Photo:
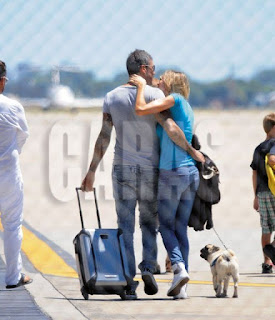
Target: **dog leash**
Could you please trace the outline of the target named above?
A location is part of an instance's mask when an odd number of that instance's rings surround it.
[[[217,236],[220,241],[225,248],[227,251],[228,249],[225,245],[223,241],[221,239],[215,228],[213,226],[213,229]]]

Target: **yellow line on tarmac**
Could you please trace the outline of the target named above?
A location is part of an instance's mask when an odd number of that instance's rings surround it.
[[[275,284],[258,283],[253,283],[242,282],[238,283],[239,286],[252,287],[275,287]],[[210,281],[200,281],[192,280],[190,281],[189,282],[189,283],[194,284],[207,284],[212,285],[212,282]],[[228,284],[232,286],[233,286],[233,283]]]
[[[58,276],[68,277],[73,278],[77,278],[78,276],[75,270],[68,265],[64,260],[43,241],[41,240],[30,231],[23,226],[22,228],[23,230],[24,238],[23,236],[22,249],[23,251],[34,266],[38,270],[42,273],[47,274]]]
[[[76,271],[72,268],[53,250],[45,242],[40,239],[33,233],[25,227],[23,225],[23,234],[22,249],[23,251],[34,266],[38,271],[45,274],[65,277],[74,278],[78,278]],[[255,283],[247,283],[239,283],[239,286],[252,287],[275,287],[275,284]],[[190,280],[189,283],[194,284],[213,285],[211,281],[206,281]],[[157,282],[162,283],[167,283],[171,282],[171,279],[156,279]],[[0,218],[0,231],[3,231],[3,229]],[[140,278],[136,278],[134,279],[141,282],[143,280]],[[234,285],[231,282],[230,285]]]
[[[275,284],[256,283],[250,283],[242,282],[238,284],[239,286],[254,287],[275,287]],[[192,284],[197,284],[212,285],[212,281],[205,281],[195,280],[191,280],[187,283]],[[172,282],[172,279],[156,279],[157,282],[167,283]],[[141,281],[143,281],[142,280],[138,278],[135,280]],[[230,283],[231,286],[233,286],[233,283]]]
[[[72,268],[48,245],[29,230],[26,227],[22,226],[23,233],[22,250],[36,269],[40,272],[46,274],[65,277],[76,278],[78,277],[76,271]],[[3,228],[0,219],[0,230],[3,231]]]

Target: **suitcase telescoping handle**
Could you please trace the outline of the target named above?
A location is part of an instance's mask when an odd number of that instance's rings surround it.
[[[81,188],[77,187],[76,190],[78,202],[80,215],[82,229],[84,229],[83,215],[82,214],[81,206],[79,194],[79,190],[81,190]],[[98,223],[99,228],[101,229],[101,224],[97,201],[96,192],[95,188],[93,188],[95,203],[97,217]]]

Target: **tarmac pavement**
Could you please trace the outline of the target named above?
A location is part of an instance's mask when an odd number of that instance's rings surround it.
[[[188,299],[175,301],[166,295],[172,279],[172,274],[164,273],[155,276],[159,287],[159,292],[153,296],[146,295],[143,290],[143,283],[139,273],[136,278],[141,282],[137,288],[138,300],[134,301],[122,301],[118,295],[97,295],[89,296],[89,300],[84,300],[80,292],[79,280],[75,277],[66,277],[42,274],[34,268],[23,253],[24,271],[34,279],[33,283],[22,287],[11,290],[5,289],[4,280],[4,273],[3,246],[0,244],[0,319],[29,319],[42,320],[46,319],[63,320],[75,320],[90,319],[94,320],[129,319],[143,320],[180,319],[258,319],[274,319],[275,307],[273,300],[275,289],[275,274],[264,275],[259,273],[240,273],[239,298],[231,298],[233,294],[233,288],[231,283],[228,292],[229,298],[215,298],[211,280],[210,270],[203,272],[191,272],[188,287]]]

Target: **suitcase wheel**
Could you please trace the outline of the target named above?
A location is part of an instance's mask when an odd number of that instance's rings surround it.
[[[126,292],[124,290],[119,294],[121,299],[124,300],[126,300]]]
[[[82,288],[81,291],[82,295],[85,300],[88,300],[89,299],[89,295],[85,289],[86,288]]]

